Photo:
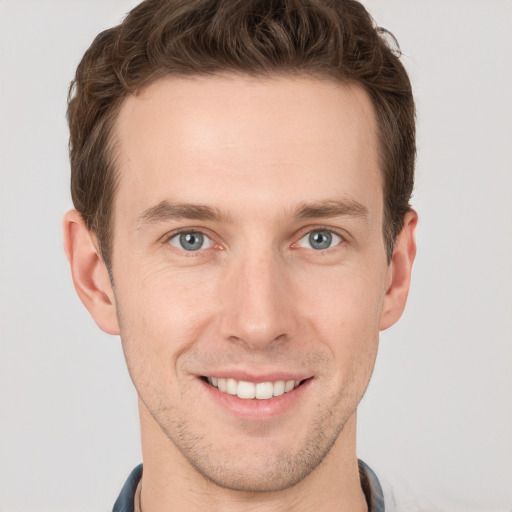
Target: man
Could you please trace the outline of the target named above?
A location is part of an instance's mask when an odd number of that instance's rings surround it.
[[[79,64],[68,107],[74,209],[64,219],[65,247],[77,293],[101,329],[121,337],[128,368],[139,397],[143,465],[133,471],[114,507],[114,511],[265,510],[383,511],[384,505],[378,478],[356,455],[356,412],[371,375],[377,351],[379,332],[397,322],[405,306],[415,252],[416,213],[410,208],[415,150],[414,104],[407,74],[358,1],[270,0],[147,0],[134,9],[119,26],[100,33]]]

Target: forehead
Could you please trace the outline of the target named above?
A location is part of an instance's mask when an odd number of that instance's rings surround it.
[[[304,77],[286,77],[256,78],[244,76],[227,75],[189,78],[163,78],[136,95],[129,96],[122,106],[116,123],[117,157],[120,184],[116,201],[135,214],[163,200],[174,199],[213,205],[221,194],[225,207],[231,200],[233,208],[253,206],[254,212],[278,201],[291,210],[298,202],[322,200],[329,196],[359,194],[359,202],[381,202],[382,188],[377,162],[376,126],[372,105],[366,93],[358,86],[337,84],[331,81]]]

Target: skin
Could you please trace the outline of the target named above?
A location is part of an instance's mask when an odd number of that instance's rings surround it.
[[[167,510],[311,510],[367,510],[358,475],[356,452],[356,409],[371,377],[378,346],[379,332],[397,322],[405,305],[415,253],[414,231],[418,216],[409,211],[388,264],[382,232],[383,212],[382,179],[377,160],[376,127],[371,103],[364,90],[319,79],[279,77],[264,79],[225,75],[212,77],[162,79],[124,102],[116,125],[117,157],[120,179],[114,206],[112,284],[99,254],[94,236],[87,231],[77,211],[68,212],[64,222],[65,246],[77,292],[101,329],[112,334],[120,334],[129,371],[139,396],[143,456],[142,505],[144,512]],[[274,372],[298,375],[309,379],[294,402],[280,414],[240,417],[220,405],[200,376],[241,374],[255,377]],[[202,249],[188,252],[180,246],[177,230],[204,233],[206,243]],[[313,249],[308,235],[320,229],[334,234],[330,248]],[[178,218],[176,204],[187,204]]]

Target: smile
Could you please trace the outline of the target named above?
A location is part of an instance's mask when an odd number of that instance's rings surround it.
[[[289,381],[280,380],[273,382],[266,382],[256,383],[233,379],[234,378],[224,378],[206,377],[207,382],[223,393],[231,395],[235,395],[242,399],[250,399],[265,400],[282,395],[298,387],[301,382],[300,380],[287,380]]]

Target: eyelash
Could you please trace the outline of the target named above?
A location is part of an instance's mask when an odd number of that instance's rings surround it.
[[[189,257],[194,256],[198,256],[208,249],[222,249],[222,245],[214,241],[213,237],[208,234],[203,228],[186,228],[172,233],[163,239],[163,243],[172,247],[171,240],[183,234],[199,234],[208,239],[212,244],[208,247],[190,251],[174,246],[175,249],[183,255]],[[313,228],[310,227],[303,229],[298,240],[291,245],[292,249],[297,249],[301,248],[300,243],[304,238],[316,232],[325,232],[339,239],[339,240],[336,244],[325,249],[320,249],[308,248],[318,254],[330,252],[337,247],[346,243],[346,237],[337,231],[329,227],[320,226],[316,226]]]

